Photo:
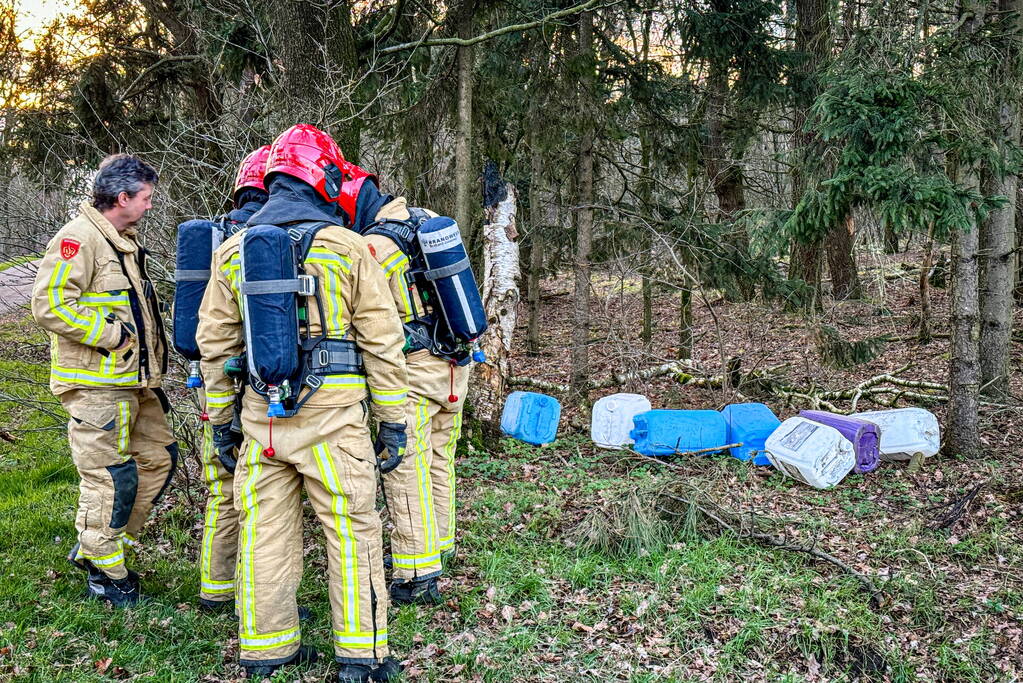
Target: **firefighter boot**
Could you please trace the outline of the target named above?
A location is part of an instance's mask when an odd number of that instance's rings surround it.
[[[402,671],[402,667],[400,663],[391,656],[385,658],[381,664],[375,668],[371,674],[372,681],[389,681],[399,676]]]
[[[432,578],[406,581],[396,580],[390,585],[390,598],[392,602],[398,605],[416,604],[427,605],[439,604],[444,600],[438,588],[437,577]]]
[[[318,653],[312,646],[300,646],[293,656],[286,661],[275,664],[263,664],[247,666],[243,665],[247,678],[269,678],[279,669],[286,666],[310,664],[315,663],[318,658]]]
[[[369,681],[390,681],[401,673],[403,667],[392,657],[388,656],[377,666],[366,664],[342,663],[338,675],[338,683],[365,683]]]
[[[135,605],[141,600],[140,585],[138,574],[128,569],[128,575],[120,579],[112,579],[100,570],[90,561],[79,556],[79,550],[80,544],[76,544],[69,553],[68,560],[75,569],[87,572],[87,597],[109,601],[114,607],[125,607]]]

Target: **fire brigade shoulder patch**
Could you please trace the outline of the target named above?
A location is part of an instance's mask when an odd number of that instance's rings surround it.
[[[371,254],[374,258],[378,258],[377,257],[376,251],[374,245],[370,244],[368,244],[368,249]]]
[[[61,255],[65,260],[69,260],[77,254],[81,246],[79,241],[68,238],[62,240],[60,245]]]

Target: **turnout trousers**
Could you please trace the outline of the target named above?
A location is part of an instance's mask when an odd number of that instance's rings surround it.
[[[366,405],[362,402],[342,407],[303,407],[293,418],[269,420],[265,401],[247,396],[243,403],[242,421],[245,437],[235,475],[234,492],[240,515],[239,566],[235,597],[239,619],[240,663],[244,665],[284,663],[298,650],[301,638],[295,593],[301,580],[303,550],[301,490],[303,486],[326,536],[334,653],[339,662],[371,665],[389,655],[387,628],[388,593],[383,576],[381,522],[376,507],[376,459],[369,436]],[[276,454],[267,458],[264,450],[271,444]]]
[[[225,602],[233,600],[239,532],[239,516],[233,493],[234,477],[221,463],[213,446],[212,428],[208,421],[203,423],[201,459],[208,495],[205,508],[203,536],[200,552],[200,598],[213,602]]]
[[[462,412],[471,366],[455,366],[423,349],[407,356],[409,392],[406,402],[406,417],[408,440],[405,457],[399,467],[383,477],[389,513],[394,525],[390,538],[394,579],[420,580],[438,576],[442,569],[442,557],[454,552],[456,499],[455,480],[455,455],[462,424]],[[453,393],[458,398],[453,403],[448,400]]]
[[[76,521],[79,546],[76,559],[86,559],[114,580],[128,576],[123,547],[133,544],[150,513],[170,482],[176,465],[178,449],[168,424],[162,401],[152,389],[73,389],[59,395],[62,405],[69,414],[68,435],[72,458],[80,476],[80,493]]]

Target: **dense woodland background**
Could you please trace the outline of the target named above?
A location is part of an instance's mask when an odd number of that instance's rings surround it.
[[[493,326],[485,341],[493,362],[478,368],[458,460],[458,559],[443,579],[444,606],[393,611],[389,637],[412,680],[1012,681],[1023,671],[1023,476],[1016,460],[1023,436],[1020,325],[1020,141],[1022,1],[588,0],[584,2],[379,0],[82,0],[27,44],[17,26],[26,1],[0,12],[0,260],[30,262],[88,193],[90,174],[110,151],[136,152],[156,164],[163,176],[142,239],[157,256],[165,295],[173,288],[175,226],[182,220],[222,212],[241,156],[299,120],[320,125],[337,138],[347,158],[379,174],[384,190],[458,219],[475,261]],[[225,680],[240,677],[231,616],[209,617],[194,609],[204,490],[196,449],[198,414],[179,372],[167,381],[186,461],[135,554],[150,604],[125,614],[79,603],[81,576],[63,563],[73,532],[78,478],[67,451],[63,412],[47,391],[48,343],[23,308],[32,266],[15,265],[0,272],[0,532],[0,675],[27,680]],[[717,408],[735,401],[766,401],[783,419],[808,406],[844,412],[919,404],[940,416],[944,453],[925,462],[891,463],[823,492],[727,456],[657,459],[595,449],[584,432],[590,400],[617,390],[644,392],[658,408]],[[488,436],[507,392],[518,387],[554,393],[566,406],[558,442],[542,449]],[[315,611],[303,637],[326,653],[330,643],[320,530],[309,514],[301,600]],[[328,658],[302,676],[321,681],[333,666]]]
[[[552,3],[470,1],[451,5],[410,2],[97,0],[70,7],[28,51],[19,46],[13,6],[0,13],[0,95],[4,112],[0,143],[0,228],[7,257],[38,250],[87,187],[89,170],[107,153],[126,149],[151,159],[163,174],[158,211],[148,223],[149,246],[172,264],[173,228],[181,220],[222,211],[238,158],[296,121],[312,122],[331,130],[349,159],[381,174],[383,189],[457,218],[478,262],[482,262],[484,207],[506,196],[501,180],[517,188],[517,240],[522,251],[520,289],[526,303],[528,351],[539,351],[540,280],[546,275],[572,275],[571,398],[586,403],[590,342],[611,333],[592,322],[594,275],[617,274],[640,284],[643,306],[625,322],[624,338],[634,350],[621,369],[641,369],[667,358],[652,356],[653,299],[670,292],[677,301],[676,357],[693,358],[692,308],[718,296],[728,301],[765,300],[801,312],[829,349],[850,364],[869,358],[883,341],[849,339],[815,319],[825,302],[863,297],[862,259],[915,247],[911,265],[920,275],[916,333],[926,343],[934,331],[931,276],[951,269],[949,446],[959,453],[977,452],[979,397],[1008,402],[1013,291],[1020,277],[1017,253],[1021,17],[1018,0],[884,2],[743,0]]]

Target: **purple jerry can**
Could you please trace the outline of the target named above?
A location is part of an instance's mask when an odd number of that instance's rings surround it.
[[[856,459],[854,471],[861,474],[873,471],[879,465],[879,452],[880,436],[878,427],[873,423],[860,418],[842,415],[824,411],[802,410],[800,416],[813,421],[833,427],[852,443]]]

